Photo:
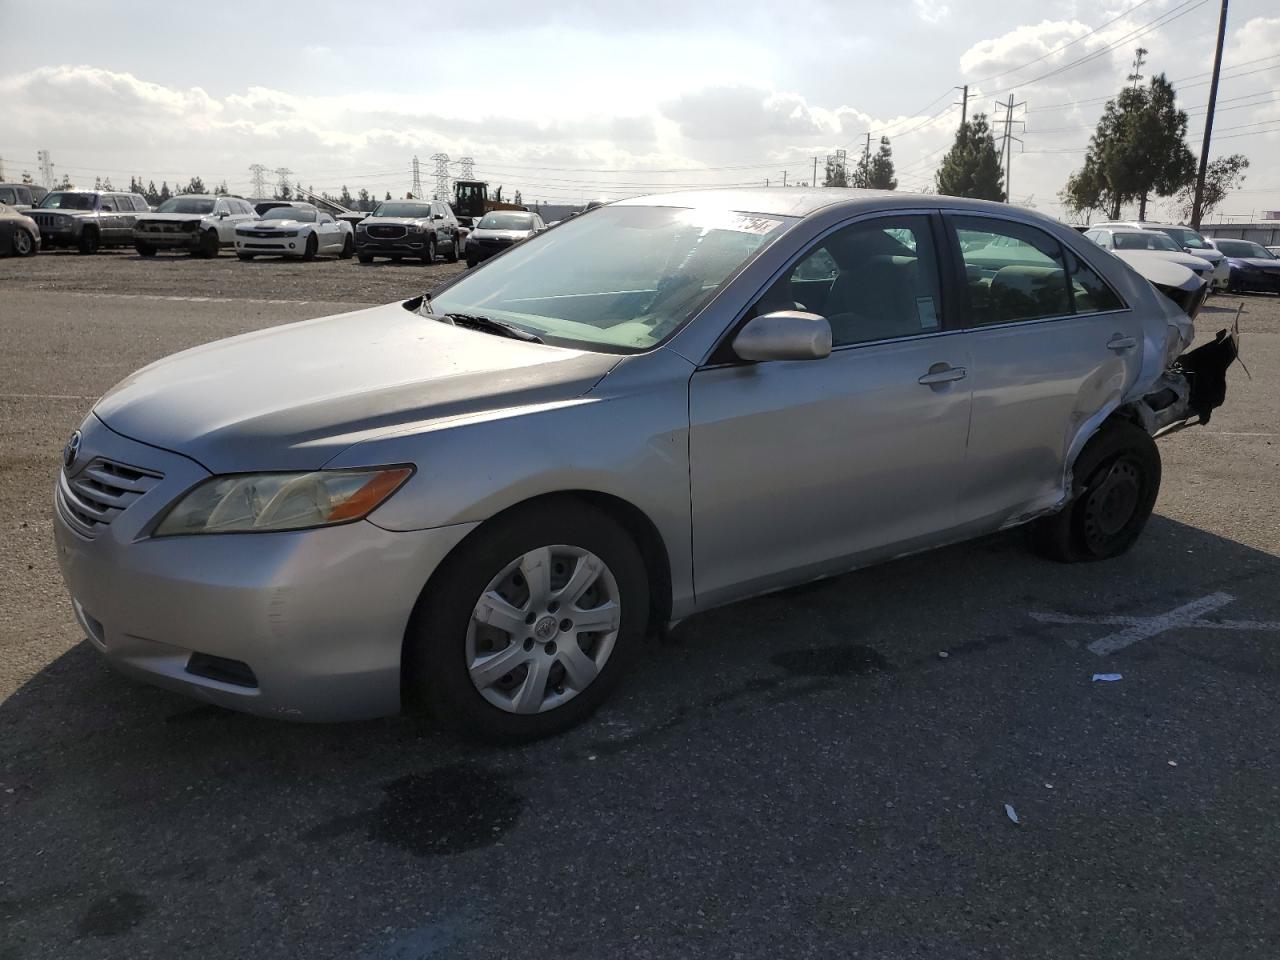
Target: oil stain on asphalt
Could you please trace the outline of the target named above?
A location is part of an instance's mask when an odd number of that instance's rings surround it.
[[[125,933],[138,926],[150,911],[152,904],[144,897],[129,890],[118,890],[98,897],[92,901],[86,912],[77,923],[76,937],[111,937]]]
[[[822,677],[863,675],[892,670],[893,666],[877,651],[870,647],[859,645],[837,645],[779,652],[770,658],[771,663],[793,675],[807,677]]]
[[[323,840],[363,831],[370,839],[393,845],[419,857],[454,854],[489,846],[516,825],[524,801],[500,778],[470,765],[457,764],[399,778],[385,785],[385,796],[377,807],[371,810],[335,818],[320,824],[305,833],[305,840]]]

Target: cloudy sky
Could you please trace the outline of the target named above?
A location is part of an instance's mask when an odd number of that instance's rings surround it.
[[[860,149],[866,133],[891,137],[903,189],[925,190],[959,120],[957,85],[970,83],[970,112],[988,112],[1011,93],[1021,103],[1013,167],[1014,199],[1058,215],[1057,193],[1082,156],[1104,98],[1119,89],[1138,43],[1149,49],[1147,72],[1164,72],[1176,83],[1198,153],[1219,6],[1211,0],[1054,0],[1025,4],[977,0],[726,2],[566,0],[545,9],[526,0],[490,0],[474,15],[467,4],[377,3],[224,3],[195,5],[113,0],[108,17],[99,3],[0,0],[0,153],[7,179],[36,168],[36,150],[49,149],[57,169],[83,186],[99,176],[185,181],[194,174],[248,193],[251,163],[292,169],[294,178],[319,190],[404,194],[415,154],[430,189],[434,154],[474,158],[476,175],[532,201],[566,202],[643,193],[670,187],[809,180],[815,156]],[[1248,180],[1220,211],[1231,216],[1280,207],[1280,9],[1274,0],[1234,0],[1231,12],[1212,156],[1240,151],[1253,161]]]

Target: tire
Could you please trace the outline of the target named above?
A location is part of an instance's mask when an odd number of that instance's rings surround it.
[[[343,246],[339,254],[340,259],[347,260],[352,258],[354,251],[354,238],[349,235],[345,237]]]
[[[251,253],[242,253],[237,253],[238,259],[245,262],[250,261],[254,259],[256,255]]]
[[[468,269],[473,269],[476,265],[477,261],[469,257],[466,260],[466,264]]]
[[[375,260],[372,254],[361,253],[357,255],[358,261],[362,264],[370,264]]]
[[[81,254],[95,254],[99,251],[101,244],[100,234],[96,228],[86,227],[82,232],[77,241],[77,248]]]
[[[458,241],[456,236],[452,241],[449,247],[449,251],[446,256],[446,262],[453,264],[459,262]]]
[[[557,498],[499,517],[468,538],[441,566],[419,599],[406,636],[404,663],[405,695],[410,702],[424,703],[440,720],[464,734],[499,743],[521,743],[562,732],[585,720],[603,703],[637,649],[649,617],[649,586],[641,554],[626,532],[604,512],[575,500]],[[604,609],[611,602],[617,603],[616,630],[579,635],[565,629],[575,611],[586,617],[587,611],[569,601],[561,608],[550,602],[577,568],[582,556],[592,557],[604,567],[587,574],[586,608]],[[498,590],[516,590],[508,607],[517,607],[514,632],[500,629],[497,615],[484,624],[474,618],[480,598]],[[550,560],[548,600],[535,600],[521,574],[521,559],[545,549]],[[490,679],[483,694],[470,669],[509,650],[511,671]],[[584,670],[580,690],[564,666],[567,660]],[[583,656],[566,658],[571,642]],[[525,709],[538,712],[513,712],[523,696]],[[528,671],[538,666],[537,686]]]
[[[308,261],[312,261],[316,256],[318,249],[318,238],[313,232],[307,239],[302,259]]]
[[[35,256],[39,248],[32,234],[22,227],[16,227],[12,239],[12,246],[15,255],[21,257]]]
[[[1073,487],[1071,500],[1058,514],[1035,521],[1031,526],[1032,543],[1037,552],[1058,562],[1086,562],[1113,558],[1127,551],[1140,536],[1153,510],[1161,480],[1161,460],[1155,441],[1141,428],[1131,423],[1119,421],[1104,426],[1086,444],[1073,466]]]
[[[429,265],[434,263],[436,258],[436,244],[434,238],[428,237],[421,259],[423,263]]]
[[[220,241],[216,230],[208,230],[202,235],[198,247],[192,250],[192,255],[201,258],[213,258],[218,256],[220,251]]]
[[[150,244],[140,241],[136,241],[134,245],[136,251],[140,256],[148,258],[156,256],[157,248]]]

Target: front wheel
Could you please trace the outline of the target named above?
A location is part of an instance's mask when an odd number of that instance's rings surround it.
[[[423,253],[421,258],[423,263],[427,264],[431,264],[435,262],[436,254],[436,245],[434,239],[427,238]]]
[[[318,250],[318,240],[316,235],[313,233],[307,238],[302,259],[309,261],[314,260]]]
[[[12,243],[15,255],[25,257],[34,255],[37,251],[37,247],[33,235],[24,228],[18,227],[14,233]]]
[[[446,262],[453,264],[458,262],[459,258],[458,244],[459,243],[456,235],[450,244],[448,253],[446,256]]]
[[[424,590],[405,641],[405,693],[426,703],[439,718],[462,732],[499,742],[522,742],[561,732],[586,719],[604,700],[619,679],[644,630],[649,614],[649,585],[640,553],[626,532],[605,513],[577,501],[564,500],[509,514],[471,536],[446,562]]]
[[[354,253],[354,241],[352,236],[346,235],[343,245],[339,255],[340,259],[350,259]]]
[[[134,245],[136,251],[140,256],[148,258],[156,256],[157,248],[150,244],[140,241],[136,241]]]
[[[201,237],[197,247],[192,251],[193,255],[202,258],[210,258],[217,257],[220,251],[220,242],[218,234],[215,230],[208,230]]]
[[[371,264],[374,260],[373,255],[363,253],[358,254],[358,259],[361,264]]]
[[[1146,431],[1132,423],[1118,422],[1103,427],[1088,441],[1074,464],[1072,500],[1058,514],[1035,521],[1031,527],[1032,545],[1044,556],[1062,562],[1078,562],[1108,559],[1126,552],[1140,536],[1153,510],[1161,480],[1161,459],[1156,443]]]
[[[94,254],[98,252],[101,244],[99,232],[94,228],[85,228],[77,242],[77,248],[81,254]]]

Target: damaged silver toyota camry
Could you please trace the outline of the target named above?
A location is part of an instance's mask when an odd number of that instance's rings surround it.
[[[463,730],[509,742],[555,733],[589,716],[619,680],[646,631],[731,601],[1024,523],[1037,549],[1059,561],[1105,560],[1131,547],[1151,513],[1161,478],[1155,434],[1205,420],[1222,401],[1236,342],[1227,332],[1189,353],[1204,281],[1173,268],[1153,283],[1067,227],[1030,211],[978,201],[847,189],[683,192],[614,203],[568,221],[433,291],[429,297],[255,332],[174,355],[131,375],[100,400],[67,446],[55,496],[57,554],[80,622],[92,643],[123,672],[225,707],[304,721],[372,717],[420,702]]]

